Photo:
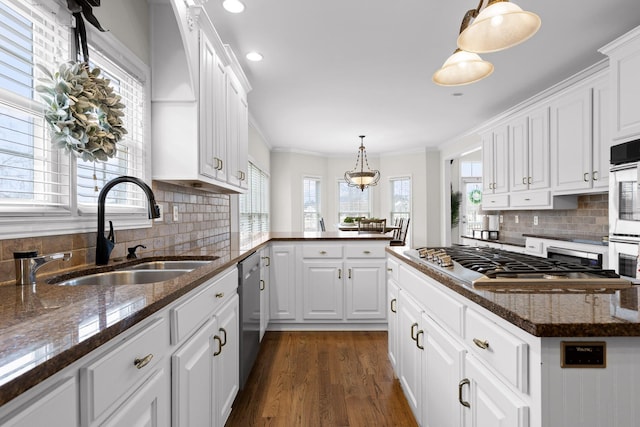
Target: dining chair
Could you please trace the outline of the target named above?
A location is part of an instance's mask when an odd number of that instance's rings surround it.
[[[358,222],[358,233],[384,233],[386,229],[386,219],[360,219]]]
[[[400,229],[400,233],[398,238],[397,239],[395,238],[390,241],[390,246],[405,246],[406,242],[406,238],[407,236],[410,219],[411,218],[406,218],[405,222],[402,225]]]
[[[322,218],[320,218],[319,221],[320,228],[322,232],[326,231],[324,219]]]

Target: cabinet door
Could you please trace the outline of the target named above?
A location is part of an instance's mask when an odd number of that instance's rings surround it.
[[[270,318],[274,320],[296,320],[296,303],[295,268],[295,246],[291,245],[272,245],[271,250],[270,282],[271,286],[269,298],[270,300]]]
[[[239,130],[240,120],[240,103],[241,91],[240,86],[230,74],[228,74],[227,83],[227,157],[229,168],[227,172],[227,180],[231,185],[239,186],[240,182],[238,151],[240,136]]]
[[[242,93],[239,104],[238,121],[238,153],[237,168],[240,175],[240,179],[239,186],[243,189],[248,189],[249,184],[248,179],[248,119],[248,104],[246,94]]]
[[[53,426],[68,426],[70,427],[79,425],[78,396],[77,386],[74,378],[66,378],[33,397],[26,408],[22,408],[10,414],[6,417],[0,418],[0,424],[4,427],[29,427],[50,425]]]
[[[269,247],[260,250],[261,263],[260,266],[260,308],[261,306],[260,315],[260,339],[261,341],[268,326],[269,320],[269,312],[270,276],[270,258]]]
[[[529,161],[528,166],[529,174],[527,179],[528,189],[541,189],[550,187],[550,150],[549,127],[549,108],[545,107],[538,110],[534,110],[529,114],[528,127],[528,157]]]
[[[303,319],[343,319],[343,298],[344,292],[343,265],[341,261],[332,261],[323,260],[319,261],[303,261]]]
[[[494,183],[493,190],[494,194],[508,193],[509,189],[508,183],[509,181],[509,166],[508,143],[508,125],[502,125],[494,130]]]
[[[612,78],[614,93],[614,101],[612,105],[614,109],[614,131],[613,138],[617,140],[629,139],[640,135],[640,86],[637,81],[640,74],[640,48],[637,36],[627,38],[610,56],[610,71]]]
[[[608,78],[602,78],[595,83],[593,90],[593,161],[591,178],[593,187],[608,190],[609,180],[610,155],[611,139],[611,130],[612,122],[611,117],[610,98],[612,95],[609,84]]]
[[[552,166],[555,176],[554,189],[562,191],[567,190],[577,190],[591,188],[591,149],[592,145],[591,130],[591,93],[589,88],[580,87],[562,95],[551,104],[551,135],[552,157],[553,161]]]
[[[213,392],[213,355],[219,344],[214,342],[214,336],[218,331],[216,322],[213,318],[203,326],[177,351],[171,356],[172,372],[172,425],[176,427],[213,426],[215,406]]]
[[[217,322],[217,331],[214,346],[219,345],[214,350],[214,383],[215,387],[214,396],[216,402],[214,419],[217,427],[223,427],[231,412],[232,405],[239,389],[239,298],[236,294],[220,311],[216,316]]]
[[[379,260],[363,261],[350,261],[345,263],[346,277],[347,275],[345,288],[346,294],[346,319],[378,319],[382,320],[386,318],[385,299],[385,268],[386,264],[384,259]]]
[[[225,113],[226,109],[225,102],[226,70],[205,34],[201,31],[200,38],[201,49],[200,56],[200,84],[199,107],[200,133],[199,137],[200,157],[200,174],[222,181],[227,181],[226,148],[226,120]]]
[[[423,350],[420,348],[423,338],[419,336],[422,309],[406,291],[400,289],[398,307],[399,315],[399,322],[398,339],[400,350],[400,375],[399,379],[406,397],[418,424],[422,425],[422,356]]]
[[[387,284],[387,298],[388,320],[388,351],[389,359],[394,371],[395,375],[399,377],[399,370],[398,366],[399,362],[399,354],[398,333],[399,325],[398,302],[399,292],[400,290],[396,282],[390,279]]]
[[[424,396],[423,427],[460,427],[462,423],[463,406],[459,403],[457,390],[464,373],[463,369],[465,353],[464,347],[441,328],[427,315],[423,314],[422,319],[425,332],[424,345],[425,349],[424,380]]]
[[[483,193],[488,194],[493,193],[494,177],[494,155],[493,132],[488,132],[481,135],[482,143],[482,163],[483,185]]]
[[[498,427],[527,427],[529,423],[529,408],[512,392],[502,383],[483,367],[475,357],[467,355],[465,362],[465,369],[466,375],[470,382],[470,389],[468,394],[463,394],[463,400],[468,400],[470,407],[464,409],[465,427],[483,427],[487,426]]]
[[[161,369],[152,375],[111,417],[101,424],[101,426],[110,427],[130,426],[135,427],[167,427],[171,424],[169,423],[168,402],[168,387],[167,372]]]
[[[529,165],[528,116],[522,116],[512,120],[509,124],[509,141],[510,171],[510,187],[512,191],[520,191],[529,189],[528,181],[530,176]]]

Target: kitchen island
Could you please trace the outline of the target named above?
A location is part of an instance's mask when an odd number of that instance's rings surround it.
[[[640,319],[638,315],[640,290],[637,286],[613,293],[575,292],[497,292],[476,289],[433,267],[416,262],[404,254],[404,250],[388,247],[387,251],[389,306],[389,355],[415,416],[421,424],[442,426],[485,425],[544,427],[604,426],[629,427],[637,425],[640,414],[636,404],[640,397],[637,385],[640,380]]]
[[[49,387],[61,373],[67,372],[69,378],[74,378],[73,370],[105,347],[116,347],[121,335],[170,309],[208,285],[213,280],[228,273],[239,262],[255,251],[267,247],[270,242],[290,241],[295,242],[359,242],[374,241],[384,245],[391,237],[384,235],[370,235],[345,232],[326,232],[322,233],[275,233],[256,235],[252,241],[243,247],[233,247],[223,253],[213,248],[204,247],[182,253],[167,253],[161,256],[130,261],[120,261],[104,267],[87,266],[53,277],[39,277],[37,286],[17,286],[10,282],[0,285],[0,325],[0,405],[0,425],[10,413],[26,404],[21,395],[27,391],[32,394],[34,388]],[[85,274],[110,270],[150,260],[172,260],[176,259],[211,260],[208,264],[171,280],[146,284],[107,286],[96,285],[74,286],[60,286],[50,283]]]

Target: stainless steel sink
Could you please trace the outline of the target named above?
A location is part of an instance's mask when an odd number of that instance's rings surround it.
[[[63,286],[94,285],[121,285],[144,284],[164,281],[172,279],[187,273],[192,269],[155,269],[143,270],[119,270],[92,274],[71,279],[56,283],[56,285]]]
[[[210,263],[210,260],[171,260],[169,261],[152,261],[144,262],[124,269],[128,270],[168,270],[175,269],[192,270]]]

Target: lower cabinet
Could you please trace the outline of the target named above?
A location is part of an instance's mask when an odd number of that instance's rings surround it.
[[[384,259],[380,260],[366,260],[358,261],[350,260],[345,262],[346,278],[345,288],[346,300],[346,319],[350,320],[363,319],[384,319],[386,315],[385,304],[385,264]]]
[[[343,265],[341,261],[331,261],[327,260],[311,261],[305,260],[302,265],[303,273],[303,287],[302,291],[303,299],[303,317],[305,320],[316,319],[328,319],[337,320],[343,318],[344,292]]]
[[[270,247],[268,246],[260,249],[260,339],[261,341],[267,329],[270,318],[270,291],[271,293],[270,270],[271,261],[270,252]]]
[[[295,246],[290,244],[271,244],[270,266],[269,269],[271,286],[269,295],[270,305],[270,320],[296,320],[296,282],[295,273],[296,271]]]
[[[388,321],[388,353],[389,359],[394,371],[395,375],[399,376],[398,366],[399,350],[399,340],[398,336],[399,324],[399,314],[397,309],[398,305],[399,288],[395,281],[391,279],[388,281],[387,292],[387,303],[388,313],[387,317]]]
[[[419,425],[423,425],[422,414],[423,407],[422,390],[423,377],[422,371],[424,348],[424,330],[420,330],[421,319],[423,310],[413,298],[405,290],[400,290],[398,301],[399,326],[398,331],[398,339],[400,356],[399,367],[399,380],[409,404]]]
[[[239,390],[239,346],[240,342],[239,329],[239,297],[236,293],[232,299],[224,305],[216,315],[217,333],[214,338],[219,347],[214,350],[214,388],[216,415],[214,417],[214,426],[223,427],[231,412],[233,402]]]

